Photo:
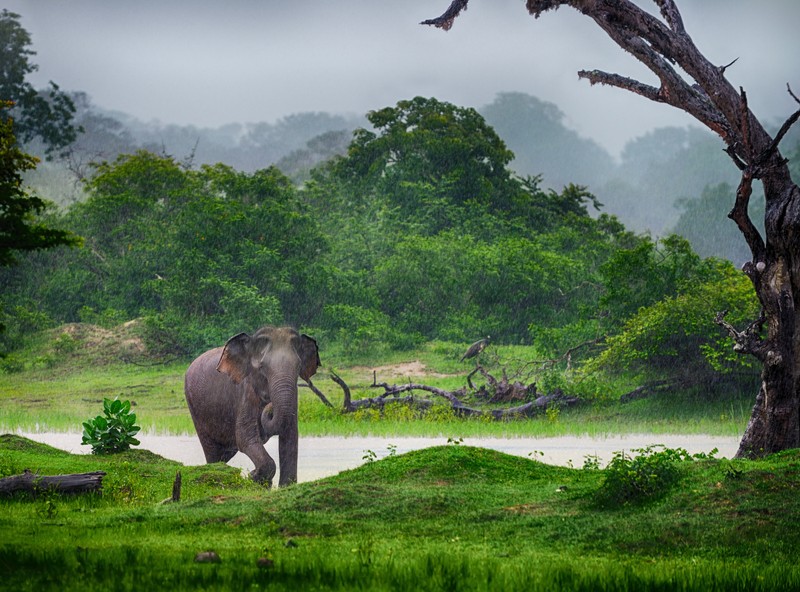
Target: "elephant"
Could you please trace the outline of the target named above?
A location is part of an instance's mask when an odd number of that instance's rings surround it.
[[[239,450],[248,456],[255,465],[250,478],[271,487],[277,464],[263,446],[271,436],[279,436],[280,487],[297,481],[298,435],[298,376],[308,381],[321,364],[317,344],[312,338],[289,327],[266,326],[257,330],[252,336],[242,333],[230,338],[224,346],[205,352],[192,362],[185,374],[184,390],[191,416],[207,462],[228,462]]]

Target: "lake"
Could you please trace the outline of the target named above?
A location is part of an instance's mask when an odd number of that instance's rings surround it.
[[[735,436],[640,434],[597,436],[565,436],[542,438],[465,438],[461,444],[493,449],[555,465],[582,467],[585,457],[597,455],[603,467],[612,457],[614,452],[658,444],[673,448],[682,448],[693,454],[718,449],[717,458],[732,458],[737,451],[740,438]],[[447,437],[301,437],[299,447],[298,482],[312,481],[357,467],[366,461],[365,456],[379,459],[388,456],[393,450],[400,454],[413,450],[447,444]],[[193,435],[167,436],[144,433],[139,436],[140,446],[161,456],[188,465],[204,465],[205,459],[197,437]],[[81,433],[17,432],[21,436],[73,453],[84,454],[92,452],[90,446],[81,445]],[[249,471],[254,467],[248,457],[238,453],[228,464]],[[277,439],[273,438],[267,445],[268,453],[277,460]]]

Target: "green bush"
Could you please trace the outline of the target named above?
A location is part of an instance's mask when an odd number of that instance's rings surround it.
[[[92,445],[92,454],[110,454],[124,451],[129,449],[131,445],[139,445],[140,443],[134,436],[140,431],[140,426],[135,425],[136,415],[132,413],[130,401],[111,400],[106,398],[103,402],[104,416],[98,416],[83,423],[83,430],[82,445]]]
[[[628,370],[634,372],[650,372],[654,370],[674,378],[689,377],[694,383],[705,382],[724,374],[741,375],[755,368],[754,360],[735,353],[732,341],[725,331],[714,323],[714,314],[725,309],[730,313],[725,319],[740,328],[757,317],[759,306],[748,278],[728,262],[710,259],[703,262],[703,273],[687,284],[675,296],[668,296],[641,308],[622,325],[620,330],[605,341],[604,350],[586,364],[584,371]]]
[[[598,492],[597,499],[601,506],[614,507],[654,500],[666,494],[672,486],[680,480],[681,474],[680,463],[697,458],[709,458],[716,454],[716,449],[709,455],[690,455],[685,449],[671,449],[660,445],[656,445],[629,451],[636,454],[628,454],[624,451],[615,452],[613,458],[604,470],[605,478]]]

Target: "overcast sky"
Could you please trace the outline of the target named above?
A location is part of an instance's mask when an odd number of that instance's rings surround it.
[[[422,94],[464,106],[480,107],[491,102],[497,92],[520,91],[554,103],[565,113],[567,125],[617,154],[626,141],[656,127],[692,123],[688,116],[617,89],[593,87],[577,78],[577,70],[597,68],[653,82],[652,75],[610,41],[594,23],[568,7],[535,19],[527,15],[523,0],[473,0],[449,33],[417,23],[442,13],[451,0],[5,0],[4,7],[23,16],[20,23],[31,34],[39,71],[32,80],[37,87],[52,79],[67,91],[85,91],[99,107],[122,111],[146,121],[216,127],[229,122],[272,122],[289,114],[307,111],[362,114]],[[751,107],[766,123],[784,119],[797,107],[785,90],[787,82],[800,95],[800,0],[678,0],[688,31],[701,51],[715,63],[724,64],[739,58],[726,74],[734,85],[746,88]],[[641,0],[651,10],[654,3]]]

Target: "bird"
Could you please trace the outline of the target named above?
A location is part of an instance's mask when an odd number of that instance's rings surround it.
[[[464,361],[465,359],[469,359],[475,357],[479,354],[489,345],[490,341],[490,335],[485,338],[477,341],[470,346],[467,350],[462,357],[460,361]]]

